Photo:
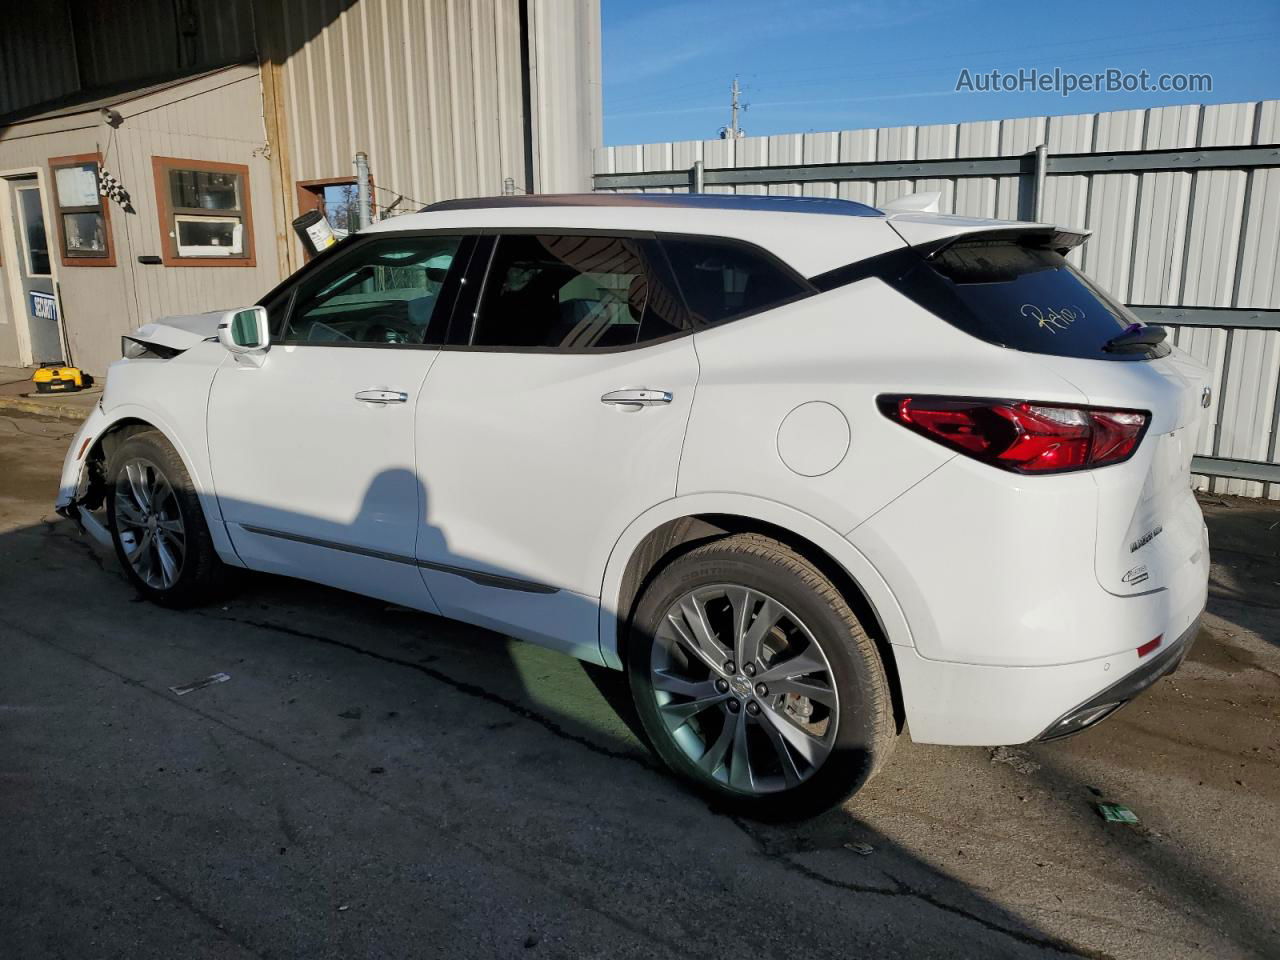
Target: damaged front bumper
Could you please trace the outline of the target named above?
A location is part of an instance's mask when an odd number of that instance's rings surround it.
[[[65,456],[56,500],[54,506],[57,513],[75,523],[79,529],[104,546],[112,546],[111,534],[96,512],[104,505],[105,481],[101,471],[101,458],[95,458],[92,454],[107,425],[107,418],[99,403],[90,413],[75,436]]]

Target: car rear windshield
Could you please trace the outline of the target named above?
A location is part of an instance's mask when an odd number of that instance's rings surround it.
[[[1106,349],[1111,341],[1139,320],[1132,312],[1106,294],[1055,251],[1014,239],[1001,238],[955,242],[902,274],[895,285],[908,296],[954,326],[987,342],[1022,351],[1066,357],[1117,360],[1144,360],[1168,354],[1169,346],[1163,343],[1132,349]]]

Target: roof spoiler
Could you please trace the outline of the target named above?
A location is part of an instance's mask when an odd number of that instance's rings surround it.
[[[1028,247],[1052,250],[1062,255],[1083,244],[1091,235],[1091,231],[1083,228],[1066,228],[1048,224],[1029,223],[1024,225],[1012,225],[993,229],[962,232],[930,245],[925,258],[931,258],[946,249],[959,243],[1009,241]]]

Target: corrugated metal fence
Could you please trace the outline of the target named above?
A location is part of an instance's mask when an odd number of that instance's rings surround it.
[[[1213,369],[1214,409],[1199,438],[1197,470],[1207,476],[1199,485],[1214,492],[1280,498],[1280,457],[1277,450],[1280,395],[1280,100],[1253,103],[1172,107],[1095,114],[608,147],[597,150],[594,189],[608,191],[685,192],[699,179],[707,192],[840,197],[878,206],[911,191],[941,191],[943,212],[1010,219],[1038,219],[1092,229],[1093,238],[1070,258],[1147,320],[1169,325],[1175,342]]]

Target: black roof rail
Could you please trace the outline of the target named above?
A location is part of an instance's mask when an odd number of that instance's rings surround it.
[[[870,217],[884,216],[879,210],[861,203],[834,198],[721,194],[704,194],[579,193],[575,194],[543,194],[513,195],[445,200],[424,206],[420,212],[436,212],[504,208],[541,207],[656,207],[800,213]]]

